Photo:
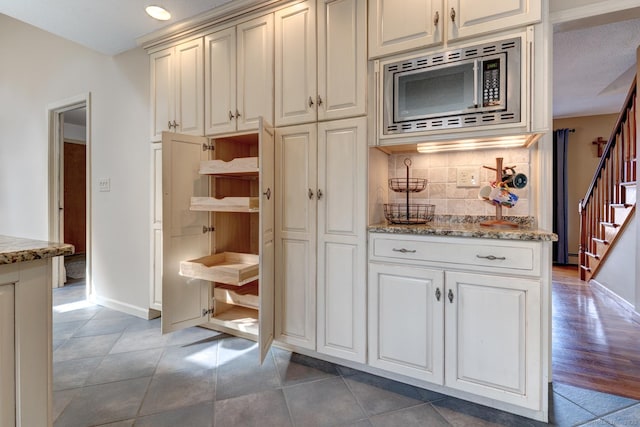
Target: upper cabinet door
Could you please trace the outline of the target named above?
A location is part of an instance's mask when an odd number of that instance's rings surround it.
[[[319,120],[330,120],[356,116],[366,114],[366,104],[367,65],[366,44],[366,0],[320,0],[318,11],[318,91],[317,104]]]
[[[276,12],[275,17],[275,114],[275,123],[276,127],[316,121],[316,35],[315,0],[304,2]]]
[[[270,348],[274,338],[275,320],[274,308],[275,302],[275,232],[274,228],[275,206],[274,149],[274,131],[259,118],[260,133],[259,154],[260,210],[259,229],[260,251],[260,268],[259,291],[260,304],[259,315],[259,341],[260,361],[263,362]]]
[[[203,135],[204,130],[203,119],[203,42],[202,37],[188,42],[150,54],[150,74],[151,140],[155,142],[161,141],[163,131],[171,130],[193,135]]]
[[[199,174],[200,162],[207,159],[208,151],[203,151],[202,146],[208,138],[164,132],[162,144],[163,198],[163,239],[162,302],[162,332],[165,333],[204,323],[207,319],[203,314],[203,309],[208,309],[209,295],[209,285],[207,281],[186,278],[179,274],[180,261],[199,258],[209,254],[209,234],[203,232],[203,226],[209,226],[208,212],[190,210],[191,196],[209,196],[208,177]]]
[[[448,9],[445,14],[448,21],[448,39],[464,38],[494,31],[530,24],[541,20],[541,0],[494,0],[487,2],[479,2],[475,0],[448,0]]]
[[[175,115],[175,83],[174,72],[175,48],[170,48],[150,54],[150,96],[151,118],[151,126],[150,133],[152,141],[161,141],[162,137],[162,132],[169,130],[168,124],[174,119]]]
[[[237,65],[238,69],[237,78],[237,104],[236,121],[238,130],[258,129],[260,116],[270,123],[273,123],[274,88],[273,59],[274,46],[273,37],[273,15],[269,14],[241,24],[237,25]]]
[[[369,58],[373,58],[436,44],[443,42],[443,0],[371,0],[369,11]]]
[[[175,100],[176,104],[175,113],[175,130],[181,133],[195,135],[203,135],[204,104],[203,95],[204,74],[203,59],[203,39],[199,38],[176,46],[175,93]]]
[[[205,130],[206,135],[236,131],[235,115],[236,109],[236,27],[232,27],[209,35],[204,38],[205,50]]]

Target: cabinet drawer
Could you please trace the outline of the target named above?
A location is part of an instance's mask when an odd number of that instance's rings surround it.
[[[510,270],[518,272],[524,272],[538,274],[539,265],[534,258],[535,250],[533,246],[523,246],[512,244],[487,244],[486,240],[478,239],[478,243],[460,243],[448,241],[439,242],[431,240],[423,240],[380,237],[376,236],[371,241],[372,246],[371,255],[375,258],[386,258],[401,261],[419,262],[481,267],[500,270]]]

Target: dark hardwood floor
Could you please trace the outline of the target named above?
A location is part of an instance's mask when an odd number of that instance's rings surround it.
[[[553,311],[552,326],[552,381],[640,400],[640,316],[627,310],[616,301],[597,288],[579,280],[577,267],[553,267],[552,307]]]

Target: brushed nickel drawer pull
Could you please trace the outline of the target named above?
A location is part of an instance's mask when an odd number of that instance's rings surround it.
[[[411,250],[403,248],[399,249],[393,248],[392,250],[396,252],[407,253],[416,253],[416,250]]]
[[[490,261],[497,260],[506,260],[506,257],[497,257],[493,255],[484,256],[478,255],[476,255],[477,257],[478,258],[492,260]]]

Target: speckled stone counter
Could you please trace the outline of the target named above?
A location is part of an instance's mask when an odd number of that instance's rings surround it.
[[[70,255],[74,253],[74,247],[70,244],[49,242],[15,237],[5,236],[0,235],[0,264],[10,264],[59,256]]]
[[[439,236],[481,238],[512,240],[557,241],[557,235],[553,233],[542,231],[535,228],[535,220],[530,217],[505,217],[504,219],[517,223],[519,228],[497,228],[482,226],[481,222],[493,219],[493,217],[479,216],[455,216],[441,215],[435,217],[433,221],[423,224],[412,225],[396,224],[385,222],[371,225],[367,228],[370,232],[400,234],[405,234]]]

